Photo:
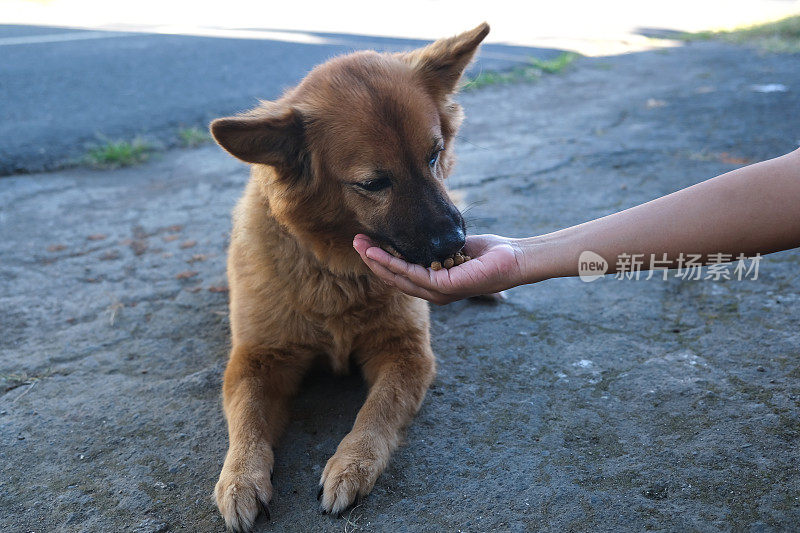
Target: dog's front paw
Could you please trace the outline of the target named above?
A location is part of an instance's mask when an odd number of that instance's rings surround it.
[[[270,517],[267,505],[272,495],[272,489],[269,468],[258,469],[254,468],[245,469],[239,468],[229,468],[226,463],[215,487],[215,497],[217,505],[225,521],[227,528],[235,532],[247,532],[251,530],[260,511],[263,511],[268,520]]]
[[[389,455],[389,447],[383,443],[350,433],[346,436],[337,449],[336,453],[328,460],[320,481],[321,505],[323,512],[338,515],[370,492],[376,480],[387,464]]]

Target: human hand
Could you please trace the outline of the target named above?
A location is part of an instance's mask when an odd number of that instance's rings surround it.
[[[495,293],[515,286],[521,283],[523,278],[523,252],[518,242],[514,239],[493,235],[467,236],[465,251],[472,259],[458,266],[437,271],[414,264],[392,256],[363,234],[357,234],[354,239],[353,245],[365,263],[380,279],[410,295],[425,299],[438,305],[442,305],[468,297]]]

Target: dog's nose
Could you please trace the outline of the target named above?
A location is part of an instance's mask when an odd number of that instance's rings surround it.
[[[465,244],[465,235],[463,229],[459,226],[455,226],[446,232],[435,236],[431,240],[431,245],[432,255],[437,259],[441,259],[449,257],[462,249]]]

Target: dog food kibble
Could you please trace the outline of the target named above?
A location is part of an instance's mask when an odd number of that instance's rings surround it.
[[[393,247],[391,245],[383,244],[380,247],[392,255],[397,258],[402,258],[401,254]]]
[[[442,268],[449,269],[455,266],[458,266],[471,259],[471,257],[461,252],[456,252],[454,255],[445,259],[442,262],[438,261],[433,261],[430,266],[431,269],[435,271],[441,270]]]

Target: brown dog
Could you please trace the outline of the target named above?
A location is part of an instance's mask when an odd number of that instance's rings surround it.
[[[454,135],[462,119],[461,108],[452,100],[462,73],[490,28],[485,23],[470,31],[409,53],[393,54],[362,52],[333,59],[315,68],[301,83],[275,102],[266,102],[244,115],[214,120],[210,129],[217,142],[235,157],[252,164],[251,179],[234,212],[228,263],[232,349],[224,378],[223,399],[230,445],[215,492],[217,504],[229,528],[247,531],[272,497],[273,448],[287,421],[289,401],[313,360],[323,357],[337,373],[347,370],[351,359],[360,364],[370,392],[351,429],[328,462],[320,479],[321,505],[324,512],[339,513],[369,492],[385,467],[405,428],[417,411],[435,374],[435,361],[430,345],[427,303],[404,294],[373,277],[352,247],[353,236],[362,232],[400,253],[407,260],[425,265],[453,254],[464,246],[464,220],[447,195],[443,182],[452,168]]]

